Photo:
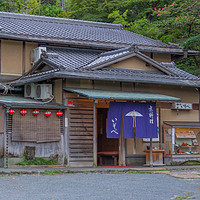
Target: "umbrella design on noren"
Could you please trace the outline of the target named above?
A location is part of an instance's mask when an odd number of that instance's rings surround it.
[[[143,117],[143,115],[138,112],[134,110],[132,111],[131,111],[124,116],[128,116],[133,117],[133,129],[134,127],[134,121],[135,123],[135,128],[136,126],[136,117]]]

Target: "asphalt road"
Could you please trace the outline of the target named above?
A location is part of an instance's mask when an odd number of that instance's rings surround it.
[[[18,176],[0,177],[0,200],[80,200],[151,200],[168,200],[172,198],[176,195],[183,196],[188,192],[192,192],[195,198],[200,200],[200,179],[179,179],[163,174],[65,174],[61,175]]]

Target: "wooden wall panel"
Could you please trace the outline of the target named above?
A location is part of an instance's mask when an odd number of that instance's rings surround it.
[[[55,80],[53,83],[53,91],[54,99],[56,103],[62,104],[62,79],[57,79],[59,80]]]
[[[86,102],[78,101],[78,99],[75,103],[75,107],[71,108],[69,108],[69,117],[68,115],[69,121],[69,166],[93,166],[93,108],[91,107],[86,107]]]
[[[1,73],[7,75],[21,75],[22,73],[22,69],[23,51],[23,46],[22,42],[7,40],[2,40],[1,43]],[[12,52],[11,50],[12,48]]]
[[[153,53],[153,59],[158,62],[160,63],[161,62],[171,62],[171,54],[161,53]]]
[[[146,70],[150,70],[157,71],[157,69],[151,66],[146,66],[146,62],[145,62],[139,58],[135,57],[131,57],[131,58],[124,60],[115,64],[110,65],[110,67],[118,68],[131,69]]]
[[[38,44],[37,43],[27,42],[25,44],[25,53],[24,57],[25,61],[25,70],[26,72],[31,69],[31,59],[30,58],[31,54],[31,50],[37,48],[38,46]]]

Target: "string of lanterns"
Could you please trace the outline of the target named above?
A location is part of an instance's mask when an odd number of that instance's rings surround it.
[[[52,112],[48,110],[47,111],[46,110],[44,114],[46,117],[50,117],[52,113],[50,113]],[[24,116],[27,114],[27,110],[23,109],[20,111],[20,113],[23,117]],[[63,116],[63,112],[62,111],[58,111],[57,110],[56,115],[59,117]],[[39,110],[33,110],[32,114],[35,116],[39,115]],[[13,115],[15,113],[14,109],[9,109],[9,115]]]

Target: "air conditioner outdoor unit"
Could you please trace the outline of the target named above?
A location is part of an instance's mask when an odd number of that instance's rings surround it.
[[[33,98],[38,99],[49,99],[52,95],[52,84],[36,84],[35,87],[35,97]]]
[[[29,83],[31,84],[26,84],[24,87],[24,97],[34,98],[35,96],[35,84],[33,83]]]
[[[37,48],[36,48],[32,50],[31,51],[31,64],[33,65],[40,59],[42,52],[42,51],[46,51],[46,47],[39,47]]]

